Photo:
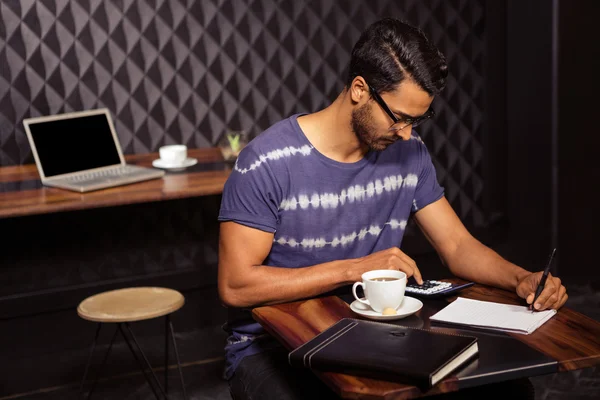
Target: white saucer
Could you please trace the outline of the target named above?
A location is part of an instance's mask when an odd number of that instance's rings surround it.
[[[183,163],[177,164],[172,164],[168,163],[161,159],[157,159],[152,162],[152,165],[157,168],[165,169],[173,171],[179,171],[191,166],[195,165],[197,163],[197,159],[193,158],[186,158]]]
[[[404,318],[413,314],[420,310],[424,304],[421,301],[413,297],[405,296],[403,302],[397,309],[397,315],[384,315],[371,309],[371,307],[356,300],[350,304],[350,308],[356,313],[367,318],[377,320],[391,320]]]

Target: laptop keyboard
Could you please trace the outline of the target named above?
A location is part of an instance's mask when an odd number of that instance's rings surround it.
[[[80,174],[68,177],[66,180],[73,183],[80,183],[84,184],[90,182],[96,182],[99,180],[103,180],[113,178],[128,178],[146,175],[150,172],[145,168],[140,168],[128,165],[127,165],[114,168],[98,171]]]

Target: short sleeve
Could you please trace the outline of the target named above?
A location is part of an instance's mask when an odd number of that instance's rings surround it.
[[[248,146],[239,155],[235,165],[224,187],[218,221],[233,221],[241,224],[268,232],[273,233],[277,230],[278,222],[278,209],[281,202],[281,189],[267,162],[254,147]]]
[[[435,168],[433,164],[429,153],[424,143],[419,140],[420,156],[420,170],[412,206],[411,211],[415,212],[436,201],[443,197],[444,193],[444,189],[438,184]]]

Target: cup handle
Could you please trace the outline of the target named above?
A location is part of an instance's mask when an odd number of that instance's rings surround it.
[[[368,300],[364,300],[358,297],[357,293],[356,292],[357,287],[359,286],[363,287],[363,291],[364,289],[364,284],[361,282],[355,282],[352,289],[353,294],[356,300],[357,300],[360,302],[370,306],[370,304]]]

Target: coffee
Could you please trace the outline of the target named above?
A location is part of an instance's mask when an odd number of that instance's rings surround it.
[[[363,273],[361,276],[362,282],[355,282],[352,288],[352,292],[356,300],[371,307],[372,310],[378,313],[382,313],[385,309],[389,308],[396,311],[403,301],[407,277],[404,272],[396,270],[373,270]],[[364,294],[364,298],[358,297],[357,290],[358,287],[362,287]]]
[[[373,278],[372,281],[379,282],[394,281],[399,279],[400,278],[392,277],[376,277],[378,278]]]

